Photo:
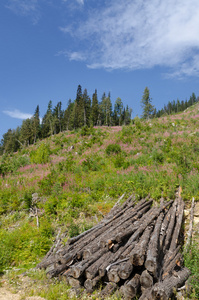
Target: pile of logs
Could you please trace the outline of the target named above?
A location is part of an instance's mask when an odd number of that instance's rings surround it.
[[[79,235],[68,240],[66,245],[63,245],[61,238],[58,237],[55,243],[44,259],[37,267],[40,268],[45,268],[47,273],[50,277],[61,276],[66,279],[71,286],[78,289],[83,287],[90,293],[99,286],[104,287],[100,294],[102,299],[109,295],[117,290],[122,295],[123,299],[133,299],[136,295],[140,297],[140,300],[159,299],[169,299],[173,293],[175,289],[181,287],[190,275],[189,270],[183,266],[183,259],[180,249],[179,235],[180,236],[183,217],[184,203],[180,197],[177,197],[175,201],[165,202],[161,200],[159,206],[155,206],[152,199],[148,198],[143,199],[136,204],[132,196],[128,198],[122,206],[118,202],[103,220],[91,229]]]

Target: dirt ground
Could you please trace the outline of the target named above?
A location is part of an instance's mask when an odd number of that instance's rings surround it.
[[[14,294],[2,287],[0,289],[0,300],[19,300],[21,299],[21,295],[20,293]],[[44,300],[44,298],[39,297],[35,297],[36,296],[32,297],[28,297],[24,299],[24,298],[22,299],[27,300]]]

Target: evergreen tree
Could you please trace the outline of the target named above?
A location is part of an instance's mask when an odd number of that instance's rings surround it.
[[[68,130],[66,131],[73,129],[72,114],[74,107],[74,103],[72,103],[71,99],[69,99],[67,108],[64,112],[64,116],[62,117],[64,118],[63,122],[64,130]]]
[[[63,119],[62,103],[60,102],[59,101],[53,110],[52,116],[53,132],[55,134],[56,134],[62,131]]]
[[[141,104],[143,108],[143,113],[142,118],[147,119],[147,120],[151,118],[153,115],[154,110],[154,106],[150,103],[152,102],[150,97],[150,93],[148,87],[146,87],[144,91],[143,96],[141,102]]]
[[[109,126],[111,125],[112,107],[112,105],[110,97],[110,92],[107,98],[105,93],[103,93],[101,105],[100,104],[101,110],[101,115],[102,125]]]
[[[83,108],[83,112],[84,126],[88,126],[90,125],[90,121],[91,107],[91,100],[89,96],[88,97],[87,89],[85,89],[83,95],[82,94]]]
[[[42,120],[42,136],[43,138],[48,137],[48,136],[53,134],[53,118],[52,105],[52,101],[50,100],[48,104],[47,112],[45,114]]]
[[[41,130],[40,126],[39,109],[39,105],[37,105],[35,112],[32,118],[32,130],[34,139],[33,143],[35,143],[37,138],[39,138]]]
[[[32,120],[28,118],[29,119],[23,120],[20,132],[20,139],[22,143],[22,144],[27,145],[29,145],[33,143],[34,139],[33,133],[32,130]]]
[[[129,125],[131,123],[131,119],[132,109],[127,106],[129,105],[127,105],[124,115],[124,125]]]
[[[99,117],[99,106],[97,94],[97,90],[95,90],[95,94],[94,92],[92,97],[91,112],[91,125],[94,126],[98,125]]]
[[[118,97],[115,102],[114,109],[115,114],[114,112],[114,114],[116,123],[115,125],[119,125],[119,127],[122,123],[122,117],[123,105],[121,98]],[[123,119],[125,119],[125,117],[123,116]],[[124,115],[126,114],[123,114]]]
[[[1,152],[0,154],[6,153],[10,153],[15,152],[20,148],[20,144],[19,139],[20,131],[19,126],[16,130],[12,130],[10,129],[4,134],[3,135],[3,139],[1,141]]]

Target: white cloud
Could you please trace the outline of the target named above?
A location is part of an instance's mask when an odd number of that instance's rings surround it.
[[[18,109],[14,109],[16,110],[10,111],[6,110],[2,112],[5,114],[13,118],[22,119],[22,120],[27,119],[32,117],[33,115],[28,113],[24,113],[18,110]]]
[[[40,13],[38,7],[38,0],[8,0],[6,7],[15,13],[15,14],[25,16],[31,16],[32,19],[34,23],[37,23],[40,17]]]
[[[171,68],[173,72],[176,76],[187,75],[199,75],[199,0],[166,0],[152,0],[148,1],[144,0],[114,0],[110,0],[107,5],[97,10],[92,10],[86,22],[80,22],[77,28],[70,29],[70,27],[60,28],[61,30],[76,36],[80,40],[87,41],[85,48],[85,55],[83,56],[81,51],[82,57],[86,57],[86,62],[90,68],[123,69],[135,70],[136,69],[151,68],[155,66],[162,66]],[[78,52],[76,50],[69,55],[70,59],[78,59]]]
[[[84,0],[77,0],[78,3],[83,5],[84,4]]]

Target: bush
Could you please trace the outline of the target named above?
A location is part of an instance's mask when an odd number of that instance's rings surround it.
[[[1,159],[0,168],[0,174],[4,175],[3,176],[9,173],[13,173],[17,171],[19,168],[29,164],[30,162],[29,158],[26,156],[18,156],[14,155],[14,156],[3,155]]]
[[[45,164],[45,163],[49,162],[51,153],[49,144],[43,143],[35,150],[32,150],[30,154],[30,157],[31,163],[41,164]]]
[[[118,144],[109,144],[106,149],[106,154],[108,155],[121,153],[122,149],[121,151],[121,146]]]

